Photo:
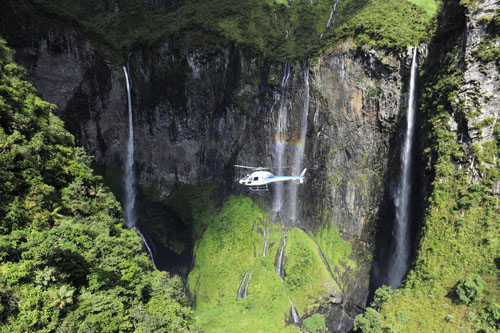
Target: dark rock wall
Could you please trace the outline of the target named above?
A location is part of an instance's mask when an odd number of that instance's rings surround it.
[[[158,200],[166,197],[177,183],[224,182],[228,190],[238,190],[233,164],[271,165],[280,97],[280,83],[283,73],[283,64],[270,63],[249,51],[233,47],[186,50],[166,42],[158,47],[133,50],[122,62],[111,61],[85,37],[77,31],[48,23],[41,28],[21,21],[19,30],[4,26],[0,32],[17,51],[17,60],[27,67],[29,80],[36,86],[43,98],[60,106],[57,112],[82,146],[94,157],[98,166],[122,168],[127,135],[127,99],[122,65],[128,64],[131,73],[134,116],[136,179],[144,188],[155,187]],[[351,316],[366,304],[378,211],[385,193],[389,166],[393,161],[393,146],[399,144],[395,135],[405,101],[402,83],[406,80],[411,54],[402,54],[398,57],[373,51],[354,51],[347,42],[311,60],[310,104],[304,162],[309,171],[305,183],[299,191],[299,226],[313,234],[321,225],[329,224],[338,227],[343,238],[350,241],[358,256],[366,258],[354,271],[341,272],[346,287],[347,311]],[[304,94],[304,83],[301,69],[304,63],[294,63],[286,102],[289,114],[288,141],[292,142],[299,137]],[[294,149],[291,145],[286,151],[285,164],[292,165]]]

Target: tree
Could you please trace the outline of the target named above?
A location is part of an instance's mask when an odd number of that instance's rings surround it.
[[[471,305],[481,300],[483,296],[484,282],[478,274],[472,273],[463,278],[464,277],[460,278],[455,288],[455,291],[460,300],[462,300],[466,305]]]
[[[61,310],[63,310],[67,304],[73,304],[73,298],[74,290],[70,289],[65,285],[62,285],[57,292],[54,293],[50,296],[52,297],[54,301],[50,304],[51,308],[58,305]]]
[[[354,330],[358,330],[364,333],[381,333],[382,331],[381,325],[382,321],[378,312],[372,308],[368,307],[366,310],[366,312],[355,317],[354,324]]]
[[[394,293],[393,289],[389,286],[383,285],[376,290],[375,293],[373,300],[371,304],[372,307],[378,307],[382,308],[385,303],[389,302],[392,298],[394,294]]]

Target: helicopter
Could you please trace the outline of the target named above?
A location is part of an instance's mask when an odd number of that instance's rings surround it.
[[[276,176],[268,171],[271,168],[265,167],[254,167],[239,165],[234,165],[235,167],[253,170],[252,174],[248,174],[244,177],[239,180],[239,184],[246,186],[252,191],[268,191],[268,184],[275,182],[286,181],[293,181],[301,185],[304,181],[304,176],[307,170],[306,168],[301,172],[299,176],[292,175],[290,176]]]

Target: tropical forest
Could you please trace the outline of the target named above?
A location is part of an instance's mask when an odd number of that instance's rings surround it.
[[[362,332],[366,333],[459,332],[493,333],[500,331],[500,0],[0,0],[0,332],[195,332]]]

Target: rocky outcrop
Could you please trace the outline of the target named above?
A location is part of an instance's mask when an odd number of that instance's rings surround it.
[[[320,212],[323,220],[334,221],[340,229],[343,238],[350,240],[361,235],[363,227],[373,221],[383,192],[383,179],[389,157],[391,134],[397,126],[398,115],[404,101],[402,91],[403,83],[402,79],[406,66],[404,61],[377,52],[352,51],[347,43],[335,49],[322,54],[315,68],[313,77],[317,102],[315,111],[312,116],[312,123],[309,139],[309,164],[316,167],[316,176],[311,177],[312,184],[309,195],[320,193],[321,201],[317,201],[317,207],[311,207],[307,214],[314,217]]]
[[[492,0],[478,1],[474,9],[466,13],[466,26],[463,37],[464,43],[461,52],[463,71],[462,85],[457,97],[457,102],[460,102],[460,110],[456,110],[453,118],[449,121],[450,129],[456,133],[456,140],[468,146],[469,150],[473,150],[475,145],[482,152],[487,149],[487,144],[496,141],[495,127],[498,123],[500,115],[500,79],[498,63],[494,61],[485,62],[478,58],[477,53],[483,44],[487,43],[491,40],[491,47],[500,48],[500,38],[492,36],[490,25],[491,20],[495,15],[499,16],[499,2]],[[495,168],[498,164],[497,157],[494,153],[490,158],[480,161],[471,156],[469,168],[470,183],[479,184],[485,175],[485,170],[481,171],[481,167],[488,169]],[[500,180],[493,181],[492,191],[496,196],[500,196]],[[466,109],[466,118],[465,121],[459,112]],[[464,125],[459,127],[460,121]]]

